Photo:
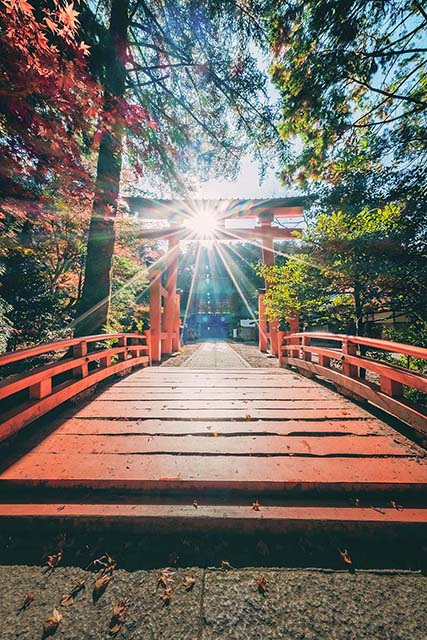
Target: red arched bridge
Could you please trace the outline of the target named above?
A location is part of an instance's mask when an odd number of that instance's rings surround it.
[[[426,412],[404,398],[405,387],[427,392],[427,377],[410,369],[410,358],[427,359],[427,349],[386,341],[343,335],[311,333],[279,334],[279,368],[201,369],[151,366],[150,331],[140,334],[113,334],[66,340],[1,355],[1,371],[20,368],[21,372],[4,378],[0,385],[2,409],[0,436],[4,446],[0,474],[0,521],[41,518],[121,521],[177,528],[220,526],[237,528],[268,527],[278,531],[296,524],[328,523],[387,527],[426,526],[427,462],[420,442],[427,433]],[[408,367],[396,366],[390,356],[407,355]]]

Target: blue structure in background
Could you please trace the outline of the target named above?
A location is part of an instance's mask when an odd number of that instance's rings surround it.
[[[236,322],[235,317],[230,314],[208,313],[196,313],[188,316],[186,324],[183,328],[183,341],[188,342],[198,340],[225,340],[232,336],[232,330]]]

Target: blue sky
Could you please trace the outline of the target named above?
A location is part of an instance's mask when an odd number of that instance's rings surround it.
[[[253,161],[250,156],[245,156],[242,160],[240,172],[236,180],[220,180],[212,179],[201,184],[196,196],[202,198],[246,198],[244,199],[283,197],[291,195],[295,195],[296,192],[282,186],[276,175],[278,168],[272,170],[265,177],[261,185],[259,182],[259,172],[258,163]]]

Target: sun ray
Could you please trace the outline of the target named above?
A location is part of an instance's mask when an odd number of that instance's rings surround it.
[[[111,300],[121,292],[136,281],[142,275],[140,271],[127,281],[118,289],[113,293],[105,297],[95,305],[73,320],[65,329],[65,331],[73,329],[81,322],[91,315],[109,300]],[[150,270],[156,267],[160,267],[159,274],[154,279],[154,281],[161,277],[167,266],[167,257],[173,253],[174,249],[172,248],[150,265]],[[137,295],[141,296],[150,288],[150,283],[148,283],[146,287]],[[163,267],[162,265],[162,261],[164,261]]]
[[[191,281],[190,288],[187,301],[183,322],[184,326],[186,325],[189,311],[194,290],[196,279],[196,274],[198,273],[200,260],[201,250],[201,246],[202,245],[198,244],[194,270]]]
[[[250,315],[256,324],[260,333],[266,338],[265,332],[261,328],[259,322],[254,313],[250,305],[240,287],[235,277],[222,254],[221,246],[217,246],[216,248],[221,259],[235,287],[247,309]]]

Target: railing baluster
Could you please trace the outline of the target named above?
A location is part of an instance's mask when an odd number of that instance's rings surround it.
[[[77,358],[81,358],[87,355],[87,341],[83,341],[73,347],[73,357],[77,359]],[[89,363],[85,362],[72,369],[72,376],[77,378],[80,377],[85,378],[88,374],[88,364]]]
[[[302,359],[308,362],[311,362],[312,358],[312,356],[311,352],[307,351],[304,350],[305,347],[310,347],[311,343],[310,338],[307,336],[303,336],[302,339]]]
[[[29,387],[29,395],[30,399],[41,399],[46,397],[50,395],[52,391],[52,379],[53,378],[49,377]]]
[[[358,367],[348,362],[346,362],[345,357],[346,355],[357,356],[357,345],[349,340],[348,338],[343,338],[342,343],[342,352],[343,356],[342,367],[342,371],[345,376],[352,378],[358,378]]]
[[[385,394],[391,397],[398,397],[403,396],[403,385],[399,382],[391,379],[385,376],[380,376],[380,390]]]

